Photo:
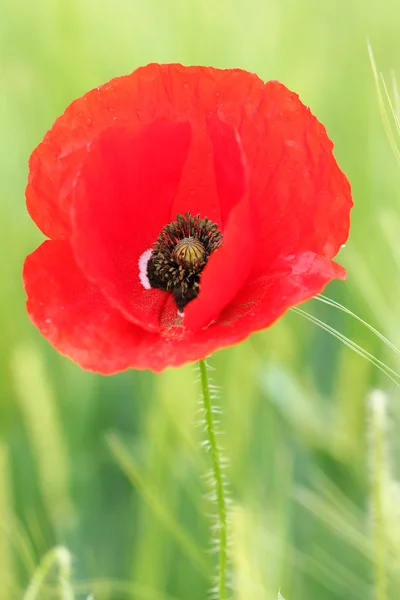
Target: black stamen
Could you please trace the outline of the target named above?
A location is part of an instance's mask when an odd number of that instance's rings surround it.
[[[179,311],[182,311],[189,302],[198,296],[200,289],[200,275],[212,252],[222,244],[222,235],[217,226],[207,218],[201,219],[199,215],[192,217],[189,212],[184,215],[177,215],[176,221],[172,222],[164,227],[153,247],[153,251],[147,267],[147,274],[151,287],[171,292],[173,295]]]

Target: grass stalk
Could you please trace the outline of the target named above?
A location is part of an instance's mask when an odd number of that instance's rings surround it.
[[[385,509],[388,469],[386,447],[386,399],[383,393],[375,390],[370,396],[370,434],[369,438],[371,467],[370,472],[370,480],[372,519],[373,560],[374,566],[375,600],[387,600],[387,543]]]

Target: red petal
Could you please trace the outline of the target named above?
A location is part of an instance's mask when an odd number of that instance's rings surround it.
[[[201,128],[194,131],[194,135],[177,194],[171,207],[170,216],[169,220],[174,221],[177,215],[189,212],[194,216],[200,214],[203,218],[206,216],[221,227],[221,211],[216,187],[214,167],[212,157],[213,153],[213,149],[211,141],[204,129]]]
[[[245,196],[248,183],[248,177],[246,161],[241,145],[241,141],[238,133],[236,129],[224,121],[216,114],[213,114],[207,118],[207,128],[213,147],[213,154],[215,178],[221,214],[222,229],[224,229],[230,215],[232,208]],[[243,223],[243,228],[248,224]]]
[[[157,121],[135,137],[130,137],[126,129],[116,128],[105,131],[92,145],[79,175],[75,198],[73,245],[77,260],[87,277],[101,289],[113,306],[123,311],[124,316],[149,330],[158,330],[162,307],[166,300],[166,295],[158,290],[145,290],[139,280],[138,261],[143,252],[151,247],[172,212],[173,218],[176,208],[170,208],[177,188],[187,150],[190,131],[188,124],[168,124]],[[250,271],[254,245],[254,237],[250,221],[250,207],[247,199],[241,207],[233,210],[225,232],[223,248],[213,256],[202,277],[202,290],[199,299],[190,304],[184,325],[194,330],[208,325],[233,298],[247,278]],[[241,152],[234,129],[215,116],[208,123],[214,167],[212,171],[219,192],[215,199],[209,192],[208,197],[216,207],[221,206],[225,220],[234,205],[240,201],[245,189],[245,173]],[[181,214],[189,210],[195,215],[198,211],[204,216],[201,198],[194,197],[194,206],[190,196],[182,199]],[[201,147],[195,170],[201,172],[205,162],[201,157]],[[193,140],[192,147],[195,154],[199,149],[198,140]]]
[[[330,280],[337,278],[345,279],[345,270],[330,259],[310,252],[289,256],[277,262],[268,275],[249,281],[238,294],[230,306],[219,316],[218,323],[222,326],[229,327],[250,333],[269,326],[291,307],[311,298],[320,292]]]
[[[92,142],[102,131],[114,125],[127,125],[138,131],[160,116],[173,120],[190,121],[193,129],[201,133],[207,116],[214,113],[219,106],[221,114],[230,116],[228,120],[236,126],[240,125],[241,117],[254,112],[259,103],[264,84],[256,75],[239,70],[221,70],[208,67],[184,67],[180,65],[162,65],[152,64],[138,69],[128,76],[116,78],[74,101],[57,120],[30,158],[30,173],[26,194],[28,211],[40,229],[51,238],[64,238],[70,234],[70,210],[73,184],[82,161],[86,154],[87,144]],[[196,160],[197,152],[192,168],[195,174],[191,173],[188,165],[186,190],[194,192],[204,208],[208,208],[206,195],[197,193],[203,176]],[[204,150],[210,150],[209,143],[203,135]],[[216,207],[214,206],[208,217],[214,219]],[[203,180],[205,185],[208,175],[205,174]],[[177,213],[181,209],[177,203]]]
[[[260,210],[262,233],[259,268],[263,271],[265,260],[280,253],[289,244],[292,252],[311,250],[332,257],[346,239],[349,225],[348,215],[351,204],[349,184],[334,161],[331,144],[324,129],[295,95],[277,82],[264,83],[255,75],[239,70],[221,70],[204,67],[183,67],[179,65],[148,65],[127,76],[115,79],[73,102],[56,122],[31,157],[29,182],[26,190],[28,211],[45,234],[51,237],[65,237],[70,231],[70,210],[72,186],[87,146],[100,132],[114,124],[128,124],[137,130],[162,115],[174,119],[189,120],[195,130],[201,132],[205,119],[217,109],[221,118],[238,129],[247,159],[251,191]],[[202,203],[203,213],[218,221],[214,204],[210,205],[207,194],[208,182],[212,178],[209,172],[201,173],[198,160],[199,152],[193,150],[187,165],[187,173],[175,209],[182,212],[179,199],[196,196],[196,207]],[[203,137],[204,152],[208,141]]]
[[[112,305],[123,311],[125,317],[150,330],[158,329],[160,312],[166,295],[158,290],[145,290],[139,278],[139,258],[154,243],[163,227],[169,222],[172,202],[175,196],[190,143],[190,125],[186,123],[168,123],[158,120],[134,136],[128,128],[117,127],[107,130],[92,143],[77,180],[74,202],[72,244],[77,261],[85,275],[100,288]]]
[[[57,350],[71,358],[85,368],[106,374],[126,369],[132,359],[132,354],[146,338],[146,332],[140,328],[127,322],[118,312],[110,307],[98,289],[86,279],[75,263],[69,243],[64,241],[46,241],[26,259],[24,267],[24,283],[28,297],[27,306],[28,314],[35,325]]]
[[[245,160],[237,131],[230,125],[226,123],[214,112],[195,125],[194,137],[178,191],[171,210],[171,220],[175,219],[177,214],[183,214],[188,211],[193,215],[200,214],[207,217],[220,226],[223,231],[225,227],[231,210],[244,195],[246,187]]]
[[[179,327],[171,328],[171,337],[165,338],[149,333],[125,320],[118,311],[110,307],[98,289],[86,279],[75,263],[69,244],[62,241],[46,241],[26,259],[24,267],[24,283],[28,297],[27,308],[32,321],[55,348],[87,369],[106,374],[114,373],[130,367],[159,371],[168,366],[176,366],[205,357],[220,348],[240,341],[256,330],[268,326],[292,305],[308,298],[319,292],[330,279],[343,276],[343,270],[329,260],[309,253],[289,260],[277,266],[274,277],[264,278],[245,287],[238,296],[236,306],[225,310],[217,323],[193,335]]]
[[[147,360],[142,363],[156,372],[167,366],[179,366],[187,362],[201,359],[224,347],[240,342],[256,331],[271,325],[291,307],[308,299],[320,292],[329,281],[335,278],[343,279],[345,275],[344,269],[327,258],[311,253],[290,257],[277,263],[272,274],[247,283],[236,297],[234,302],[223,311],[215,324],[193,333],[183,328],[177,318],[168,320],[164,323],[163,332],[167,337],[160,338],[149,344]],[[171,316],[175,309],[169,301],[163,314]]]
[[[329,139],[323,126],[300,101],[297,95],[278,82],[268,82],[265,86],[263,95],[257,112],[253,116],[253,120],[244,120],[239,129],[250,172],[249,192],[258,215],[260,243],[257,252],[258,258],[253,273],[267,273],[271,263],[279,256],[309,251],[333,257],[347,238],[349,229],[349,215],[352,203],[349,183],[339,168],[332,153],[333,144]]]
[[[246,186],[246,171],[239,138],[233,127],[223,122],[215,113],[206,121],[213,150],[215,181],[218,192],[218,201],[221,211],[221,227],[224,233],[223,244],[211,257],[201,276],[200,297],[189,303],[185,311],[184,324],[187,329],[194,331],[206,326],[215,319],[224,307],[233,299],[248,277],[251,268],[255,241],[254,236],[250,203],[247,197],[244,197]]]
[[[187,305],[184,312],[184,325],[188,330],[195,331],[209,325],[234,298],[247,279],[251,270],[255,243],[251,222],[249,202],[247,197],[231,211],[229,220],[224,233],[224,239],[222,247],[215,251],[211,256],[201,276],[201,286],[199,296]]]

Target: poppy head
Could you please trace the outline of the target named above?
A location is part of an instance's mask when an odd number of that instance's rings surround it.
[[[111,81],[74,101],[58,119],[31,156],[26,195],[29,214],[48,239],[25,260],[24,271],[28,315],[53,346],[85,368],[107,375],[130,367],[157,371],[205,357],[215,350],[239,342],[257,330],[268,327],[288,309],[320,292],[332,278],[345,278],[344,269],[331,260],[348,237],[351,202],[350,185],[336,163],[326,130],[294,94],[277,81],[262,82],[256,75],[244,71],[153,64]]]

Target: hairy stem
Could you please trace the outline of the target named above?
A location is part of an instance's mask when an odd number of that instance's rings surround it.
[[[220,451],[217,442],[215,424],[213,418],[213,410],[206,364],[204,360],[199,361],[200,375],[202,390],[202,396],[207,435],[212,462],[213,475],[218,513],[218,529],[219,559],[218,582],[218,600],[226,600],[226,582],[227,560],[227,505],[222,474]]]

